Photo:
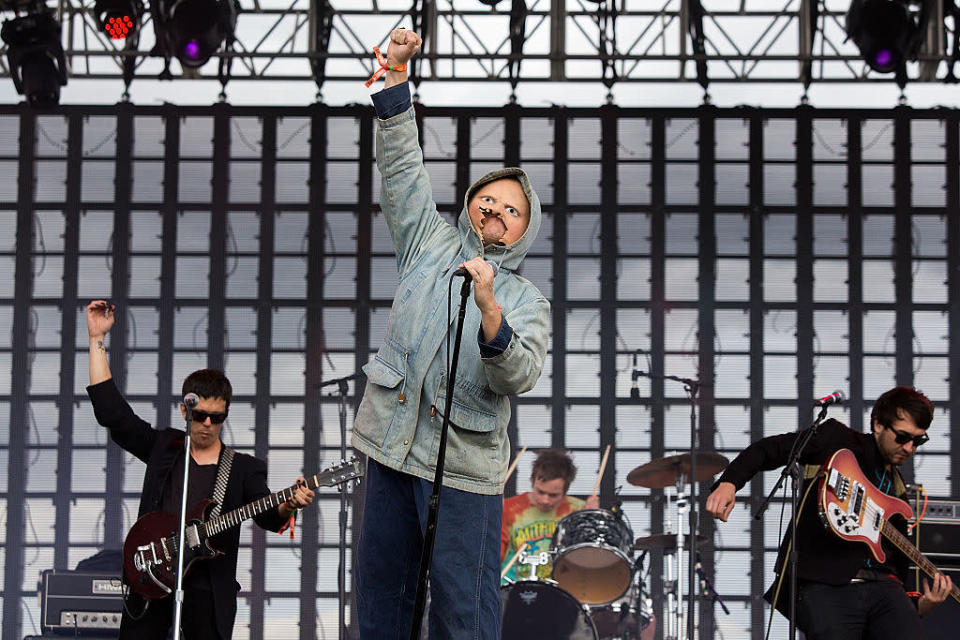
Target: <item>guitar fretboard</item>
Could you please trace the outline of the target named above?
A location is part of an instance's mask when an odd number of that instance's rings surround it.
[[[882,534],[896,546],[926,574],[932,578],[938,573],[936,566],[927,559],[907,538],[888,521],[884,521],[882,529]],[[950,595],[960,603],[960,587],[954,585]]]
[[[214,536],[238,525],[246,520],[276,508],[293,497],[299,485],[294,485],[211,519],[201,525],[203,534],[207,536]],[[353,461],[335,469],[306,477],[305,487],[314,490],[321,486],[332,486],[341,484],[349,480],[360,476],[358,462]]]

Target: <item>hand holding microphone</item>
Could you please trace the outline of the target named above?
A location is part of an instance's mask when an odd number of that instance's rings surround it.
[[[475,303],[481,312],[481,322],[484,338],[488,342],[495,337],[500,328],[502,320],[502,310],[494,297],[494,278],[499,270],[499,266],[491,260],[485,260],[479,256],[461,264],[454,275],[461,275],[473,282],[473,295]]]
[[[473,272],[466,267],[468,265],[480,259],[481,258],[476,258],[462,264],[453,274],[455,276],[462,276],[472,281],[474,278]],[[492,272],[491,278],[496,276],[499,271],[499,265],[491,259],[481,260],[486,263],[491,268]]]

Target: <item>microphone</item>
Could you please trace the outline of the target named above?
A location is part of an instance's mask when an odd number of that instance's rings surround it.
[[[640,372],[636,369],[637,363],[637,353],[634,351],[633,358],[633,368],[631,376],[632,380],[632,385],[630,391],[630,399],[640,399],[640,394],[638,384],[638,377],[640,376]]]
[[[842,391],[837,390],[830,394],[822,397],[815,402],[815,406],[828,406],[834,404],[840,404],[846,399]]]
[[[197,394],[192,392],[185,395],[183,399],[183,403],[188,409],[192,409],[196,407],[199,401],[199,398]]]
[[[462,267],[453,272],[453,276],[463,276],[468,280],[472,280],[472,277],[465,267]],[[494,277],[498,274],[500,268],[498,264],[492,260],[486,258],[485,262],[492,268]]]

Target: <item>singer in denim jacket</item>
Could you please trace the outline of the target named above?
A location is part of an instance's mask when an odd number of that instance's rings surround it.
[[[484,333],[480,311],[472,296],[468,301],[451,411],[436,543],[431,575],[430,639],[500,638],[499,533],[502,510],[502,493],[509,454],[507,427],[511,412],[508,396],[531,390],[541,373],[549,336],[549,303],[534,285],[517,274],[518,265],[535,240],[541,221],[541,206],[525,172],[512,167],[488,173],[469,188],[456,227],[445,221],[437,211],[418,141],[418,129],[406,81],[372,96],[378,113],[377,164],[382,176],[381,207],[395,246],[400,281],[387,324],[384,342],[373,360],[363,368],[368,378],[353,429],[353,447],[371,457],[366,476],[366,496],[355,580],[361,637],[373,639],[407,637],[416,588],[420,549],[434,473],[447,388],[446,340],[449,334],[452,355],[461,277],[455,277],[450,298],[447,285],[458,266],[479,256],[500,266],[493,278],[493,293],[503,317],[493,336]],[[472,196],[505,217],[504,203],[485,196],[485,187],[502,178],[514,179],[517,196],[529,206],[529,221],[524,232],[511,217],[507,243],[486,242],[467,212]],[[477,260],[484,274],[493,270]],[[448,305],[452,324],[447,327]]]
[[[503,321],[498,335],[487,345],[481,337],[479,308],[468,299],[448,440],[443,485],[480,494],[501,494],[510,451],[506,431],[511,412],[508,396],[531,390],[541,373],[549,336],[549,303],[533,284],[515,273],[540,229],[541,207],[525,173],[516,167],[490,172],[469,188],[456,228],[442,219],[433,201],[429,178],[422,160],[413,108],[380,122],[377,137],[377,164],[383,176],[381,206],[395,245],[400,282],[386,326],[386,337],[374,359],[363,368],[369,380],[354,425],[353,446],[387,467],[432,481],[434,475],[439,430],[446,401],[446,356],[448,282],[452,273],[462,263],[479,255],[500,265],[494,280],[495,298],[503,309]],[[509,175],[519,179],[530,204],[530,222],[524,235],[511,245],[485,247],[467,214],[466,201],[481,185]],[[450,351],[452,356],[460,278],[455,278],[451,303]],[[408,92],[406,84],[396,88]]]

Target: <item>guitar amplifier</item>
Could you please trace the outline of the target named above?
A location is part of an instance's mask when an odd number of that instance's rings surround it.
[[[123,585],[119,575],[73,571],[44,570],[41,574],[39,589],[41,605],[41,628],[44,635],[49,633],[75,635],[92,635],[117,637],[119,628],[123,603]]]
[[[921,521],[912,531],[912,541],[920,552],[930,560],[941,572],[950,577],[955,584],[960,584],[960,501],[931,498],[927,501],[926,510]],[[949,597],[943,604],[922,619],[928,640],[951,640],[956,637],[956,630],[960,624],[960,604]],[[918,569],[914,568],[909,572],[908,589],[922,592],[922,582],[930,579]],[[922,513],[924,501],[911,499],[910,502],[916,515]]]

